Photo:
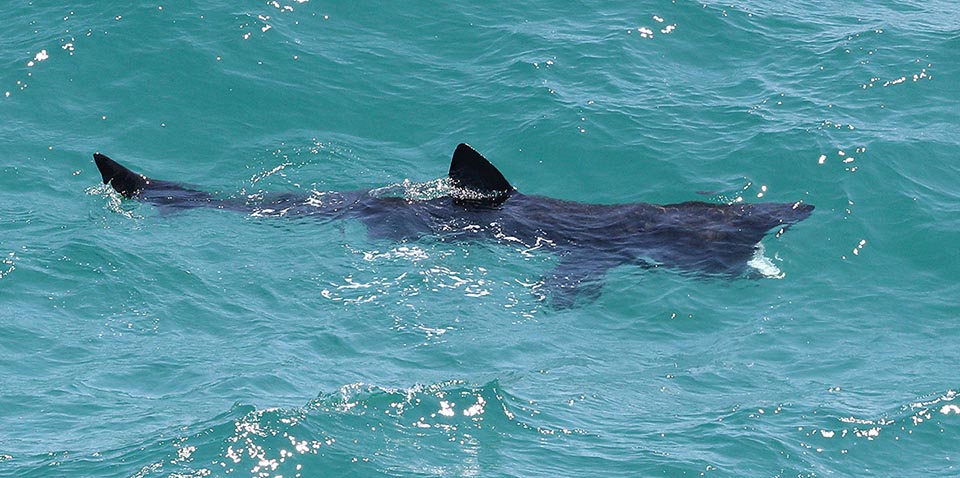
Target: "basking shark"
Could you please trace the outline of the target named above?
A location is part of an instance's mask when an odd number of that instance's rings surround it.
[[[553,305],[562,308],[598,296],[605,275],[610,269],[624,264],[672,268],[704,275],[734,277],[746,275],[761,240],[774,229],[780,232],[810,216],[815,206],[803,203],[743,203],[721,204],[693,201],[663,205],[644,203],[590,204],[519,193],[496,167],[470,146],[462,143],[455,149],[449,171],[449,193],[439,197],[422,200],[379,194],[375,189],[305,195],[285,194],[252,202],[240,199],[223,199],[180,183],[152,179],[132,171],[100,153],[93,154],[103,181],[124,197],[151,203],[164,209],[215,208],[241,211],[260,216],[315,216],[333,219],[357,219],[365,223],[371,236],[406,242],[429,234],[445,240],[481,238],[552,250],[559,255],[559,266],[542,281]]]

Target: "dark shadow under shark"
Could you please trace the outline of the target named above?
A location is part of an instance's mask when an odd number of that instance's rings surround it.
[[[603,278],[610,268],[632,263],[645,267],[668,267],[699,274],[735,277],[745,274],[763,236],[776,229],[781,231],[811,215],[815,206],[799,202],[793,203],[717,204],[695,201],[664,205],[644,203],[612,204],[587,204],[519,193],[488,160],[468,145],[460,144],[455,150],[449,172],[450,193],[438,198],[419,200],[376,194],[374,189],[306,195],[285,194],[253,203],[244,200],[215,198],[212,194],[174,182],[155,180],[135,173],[100,153],[93,154],[103,181],[123,196],[151,203],[164,209],[215,208],[241,211],[260,216],[316,216],[334,219],[358,219],[365,223],[371,236],[406,242],[429,234],[446,239],[483,238],[552,250],[560,255],[560,265],[543,280],[554,307],[570,307],[579,299],[592,300],[599,294]]]

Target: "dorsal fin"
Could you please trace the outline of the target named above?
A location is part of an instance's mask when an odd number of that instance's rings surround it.
[[[130,198],[138,194],[148,184],[148,180],[145,176],[135,173],[106,156],[98,152],[94,154],[95,162],[101,174],[104,184],[109,184],[119,193],[125,197]]]
[[[467,144],[460,143],[454,152],[449,172],[449,177],[455,187],[474,190],[483,194],[490,194],[496,196],[508,195],[514,189],[504,177],[501,172],[479,153]]]

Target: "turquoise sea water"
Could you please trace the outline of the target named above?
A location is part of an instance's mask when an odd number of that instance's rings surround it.
[[[489,2],[485,4],[211,0],[131,6],[122,2],[6,2],[0,59],[0,477],[610,476],[806,477],[811,476],[958,476],[960,432],[960,306],[960,14],[953,2],[569,2]],[[764,240],[764,254],[781,278],[717,279],[635,267],[614,269],[596,301],[560,311],[537,299],[536,283],[557,264],[556,256],[498,243],[392,242],[368,237],[364,224],[258,218],[228,211],[196,210],[170,214],[119,197],[101,185],[91,155],[98,150],[154,177],[189,182],[226,197],[383,187],[444,177],[452,150],[467,141],[491,159],[520,191],[583,202],[796,201],[817,205],[814,215],[782,236]]]

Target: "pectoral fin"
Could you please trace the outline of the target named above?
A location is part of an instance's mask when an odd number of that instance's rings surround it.
[[[623,263],[617,258],[606,256],[596,257],[580,252],[572,252],[563,256],[560,263],[543,281],[543,287],[548,295],[550,304],[557,309],[564,309],[574,307],[578,301],[587,303],[595,301],[601,294],[604,278],[610,269]]]

